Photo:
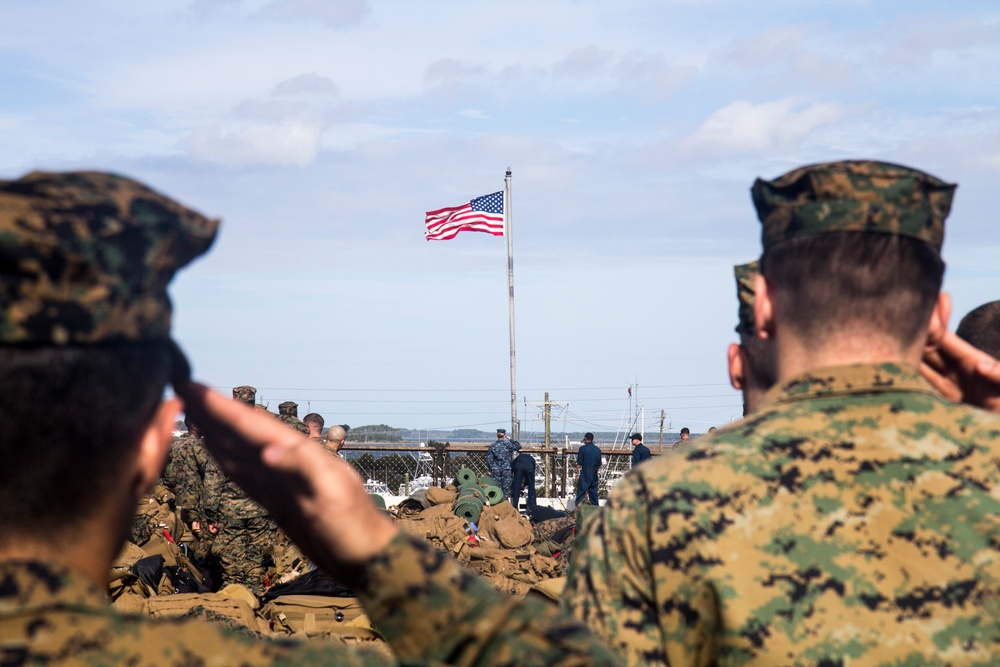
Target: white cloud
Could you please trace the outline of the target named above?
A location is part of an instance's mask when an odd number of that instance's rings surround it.
[[[271,96],[328,96],[337,97],[340,93],[338,86],[330,79],[315,72],[310,72],[279,82],[271,91]]]
[[[797,98],[792,97],[776,101],[756,104],[743,100],[734,102],[711,114],[708,118],[692,136],[682,142],[682,148],[692,153],[707,152],[718,154],[727,153],[761,153],[794,146],[818,128],[840,121],[847,115],[847,109],[838,102],[809,103]]]
[[[429,63],[426,69],[424,77],[425,83],[432,84],[453,83],[480,79],[489,74],[487,68],[480,64],[474,64],[451,58],[443,58]]]
[[[605,70],[611,63],[614,58],[614,53],[609,50],[600,48],[594,45],[586,46],[572,51],[564,58],[554,63],[551,68],[552,73],[558,77],[582,78],[593,76]]]
[[[480,109],[474,108],[465,108],[458,111],[458,114],[464,117],[480,120],[486,120],[490,118],[490,115],[486,112]]]
[[[283,21],[317,21],[329,27],[338,28],[344,28],[353,26],[361,22],[371,11],[371,6],[367,0],[273,0],[260,10],[259,15],[265,18]]]
[[[304,166],[316,158],[320,148],[323,129],[323,124],[315,119],[289,118],[273,123],[244,123],[233,126],[216,125],[200,128],[192,132],[183,142],[185,150],[193,158],[232,166],[250,164],[291,165]]]
[[[895,21],[889,30],[872,38],[873,46],[885,48],[885,55],[887,62],[905,69],[915,69],[935,59],[946,59],[959,53],[967,62],[978,51],[983,50],[995,57],[995,47],[1000,39],[1000,20],[987,21],[964,17],[940,16],[931,18],[925,17]],[[890,38],[883,42],[886,33]]]

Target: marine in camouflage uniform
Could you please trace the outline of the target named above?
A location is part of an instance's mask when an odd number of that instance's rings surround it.
[[[326,665],[386,666],[400,664],[378,651],[359,652],[340,642],[306,642],[290,640],[251,640],[245,633],[195,618],[156,621],[144,616],[122,616],[107,606],[106,591],[89,579],[66,568],[39,562],[0,562],[0,664],[93,665],[117,664],[162,665],[222,664],[233,665]],[[436,551],[425,542],[399,534],[361,576],[362,586],[352,588],[400,661],[410,664],[459,664],[477,667],[512,665],[620,665],[620,660],[583,628],[541,600],[515,600],[494,590],[486,581],[463,568],[447,553]]]
[[[521,447],[520,443],[507,438],[505,429],[498,429],[496,441],[490,445],[487,451],[487,466],[490,474],[496,481],[506,498],[510,497],[513,480],[512,463],[514,452],[519,451]]]
[[[906,361],[855,363],[790,373],[765,395],[755,414],[700,440],[696,448],[678,451],[638,468],[617,484],[604,511],[586,525],[571,566],[563,604],[635,665],[986,665],[1000,662],[1000,517],[1000,417],[942,399],[921,376],[909,357],[919,357],[927,325],[907,345]],[[764,227],[764,280],[768,279],[768,250],[790,239],[836,231],[909,236],[904,247],[920,252],[912,238],[939,252],[953,187],[921,172],[883,163],[847,162],[800,169],[770,183],[758,181],[753,193]],[[779,343],[784,319],[768,330]],[[932,331],[940,326],[939,312],[930,315]]]
[[[222,665],[389,665],[397,662],[380,653],[359,651],[343,644],[251,640],[247,635],[195,619],[152,620],[147,617],[119,615],[107,605],[105,573],[119,544],[126,513],[141,491],[129,486],[154,474],[160,462],[145,446],[156,436],[158,447],[167,445],[162,433],[173,418],[173,405],[165,401],[134,444],[120,452],[101,438],[46,447],[42,429],[23,429],[29,441],[0,441],[7,468],[0,468],[0,491],[7,492],[26,471],[9,465],[11,460],[60,465],[74,464],[89,471],[115,463],[100,457],[72,456],[78,450],[121,453],[126,476],[81,476],[79,488],[124,499],[116,506],[96,504],[98,519],[89,518],[90,505],[73,506],[74,516],[86,522],[99,544],[74,540],[77,523],[59,524],[55,508],[38,505],[44,516],[26,511],[30,502],[44,501],[61,480],[67,487],[76,483],[48,473],[50,484],[11,499],[11,511],[0,515],[0,537],[18,536],[15,550],[10,539],[0,539],[0,664],[95,665]],[[91,346],[113,341],[127,344],[159,341],[170,355],[174,390],[190,389],[186,359],[169,337],[171,307],[165,289],[175,271],[209,248],[218,224],[123,176],[87,172],[53,174],[36,172],[14,182],[0,181],[0,346]],[[434,552],[426,543],[398,534],[356,573],[355,589],[397,657],[408,664],[525,665],[620,664],[584,627],[542,605],[506,599],[444,554]],[[199,408],[200,395],[192,391],[187,409]],[[17,423],[17,413],[7,410],[4,423]],[[161,388],[143,387],[158,398]],[[3,404],[21,407],[10,395]],[[364,495],[359,483],[350,498]],[[88,568],[74,559],[85,554]],[[87,385],[87,396],[100,388]]]
[[[171,445],[170,459],[163,476],[163,483],[174,494],[178,508],[181,509],[188,521],[202,522],[204,518],[201,513],[201,502],[204,478],[204,461],[209,458],[202,441],[202,437],[194,431],[190,431],[177,437]]]
[[[201,513],[209,524],[217,524],[218,532],[211,544],[211,556],[217,559],[222,570],[223,584],[237,583],[245,586],[259,597],[266,586],[267,572],[272,563],[272,554],[278,539],[277,528],[265,509],[252,499],[227,475],[203,447],[197,464],[203,469],[203,482]],[[250,386],[240,386],[233,389],[233,398],[253,406],[257,389]]]
[[[297,417],[297,403],[291,401],[287,401],[279,404],[279,412],[278,419],[304,435],[309,436],[310,432],[309,427]]]

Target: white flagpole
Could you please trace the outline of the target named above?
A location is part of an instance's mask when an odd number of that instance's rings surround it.
[[[511,168],[506,169],[504,199],[504,233],[506,241],[509,315],[510,363],[511,413],[511,428],[513,440],[519,440],[519,423],[517,415],[516,372],[514,308],[513,257],[512,251],[511,204]]]

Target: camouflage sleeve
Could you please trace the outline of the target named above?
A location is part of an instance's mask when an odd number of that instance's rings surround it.
[[[594,634],[551,605],[536,599],[517,599],[497,592],[484,580],[463,568],[448,554],[434,550],[429,544],[401,533],[366,569],[358,591],[367,611],[402,662],[418,659],[473,666],[504,665],[617,665],[622,663]]]
[[[659,624],[658,601],[662,610],[672,602],[656,600],[652,578],[652,556],[645,536],[649,534],[649,508],[644,486],[640,477],[634,473],[621,479],[616,485],[606,507],[586,523],[585,532],[577,538],[562,600],[563,609],[588,626],[631,665],[648,665],[667,664],[664,648],[665,632]]]
[[[192,520],[201,521],[201,497],[203,482],[193,446],[187,446],[179,449],[176,453],[176,460],[171,462],[175,469],[175,494],[177,506],[187,510]]]

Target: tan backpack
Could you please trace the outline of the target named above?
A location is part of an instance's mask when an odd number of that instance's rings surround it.
[[[533,532],[530,524],[519,516],[517,517],[506,517],[496,522],[493,526],[492,531],[502,546],[511,549],[517,549],[525,546],[531,543],[533,538]]]
[[[166,618],[182,616],[195,609],[200,608],[214,612],[256,632],[268,633],[268,624],[256,616],[248,601],[219,593],[180,593],[182,594],[162,595],[151,598],[146,601],[146,613],[153,618]]]
[[[357,598],[310,595],[284,595],[271,600],[261,610],[261,614],[270,624],[271,631],[277,634],[281,633],[300,636],[336,638],[347,643],[356,643],[364,641],[384,641],[383,637],[376,631],[370,619],[365,613]]]

